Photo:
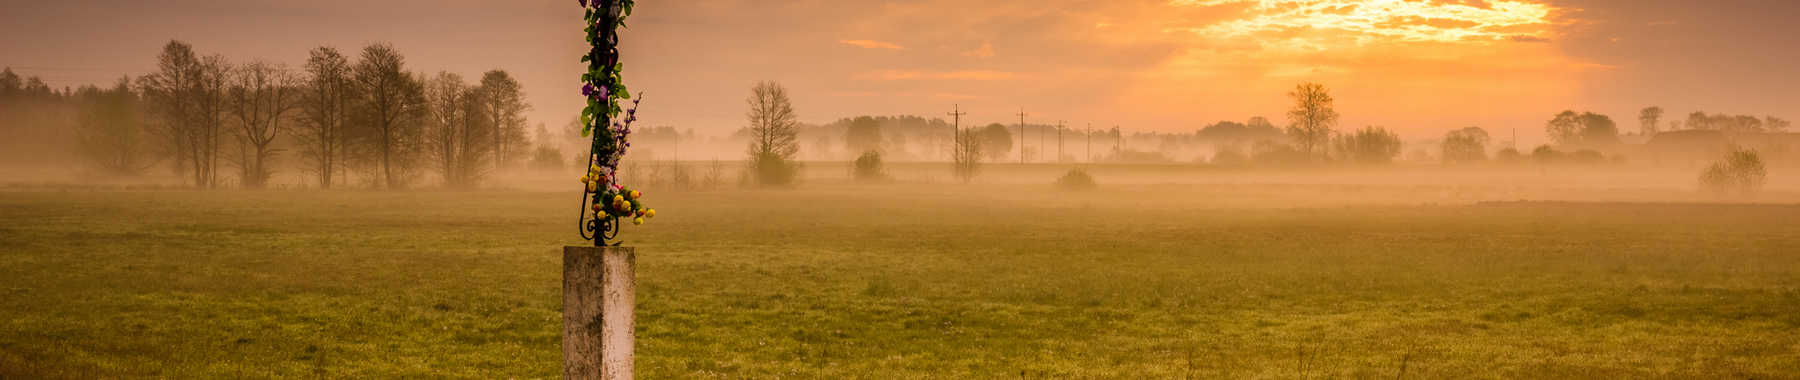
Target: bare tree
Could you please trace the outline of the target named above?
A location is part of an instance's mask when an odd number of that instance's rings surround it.
[[[491,120],[484,114],[485,102],[480,91],[466,84],[460,75],[441,71],[426,82],[425,90],[428,113],[423,125],[423,138],[426,145],[425,155],[442,175],[444,186],[452,188],[472,188],[482,176],[493,131],[486,123]]]
[[[981,140],[981,130],[974,128],[970,128],[959,132],[955,140],[952,153],[955,164],[954,169],[955,175],[966,183],[971,182],[980,172],[984,145]]]
[[[194,47],[182,41],[170,41],[162,49],[162,54],[157,54],[157,72],[137,78],[137,84],[144,95],[144,105],[149,114],[148,130],[160,152],[173,163],[169,167],[178,175],[193,175],[196,180],[193,185],[201,185],[202,172],[198,166],[193,166],[193,173],[187,173],[192,160],[199,160],[191,156],[200,143],[194,137],[196,128],[200,128],[198,100],[200,89],[200,58],[194,54]]]
[[[1651,135],[1659,132],[1659,124],[1661,119],[1664,115],[1664,111],[1661,107],[1655,106],[1643,108],[1641,111],[1638,118],[1640,122],[1640,133],[1647,135]]]
[[[1307,154],[1315,159],[1322,158],[1327,152],[1332,135],[1332,129],[1341,117],[1334,109],[1334,101],[1327,88],[1320,84],[1307,82],[1296,85],[1295,89],[1287,94],[1294,101],[1294,105],[1287,114],[1289,121],[1287,132],[1297,145]]]
[[[522,86],[505,70],[492,70],[484,74],[477,90],[490,135],[488,150],[492,156],[491,168],[498,170],[512,166],[521,161],[529,154],[530,140],[526,133],[524,112],[531,109],[531,105],[525,102]]]
[[[197,174],[195,184],[207,188],[217,188],[221,184],[218,170],[225,142],[230,135],[229,122],[230,101],[228,91],[233,66],[221,55],[214,54],[200,59],[196,96],[195,128],[191,130],[194,143],[190,156]]]
[[[403,56],[388,43],[376,43],[365,46],[360,60],[353,68],[356,87],[359,136],[366,146],[369,161],[376,167],[373,173],[387,189],[402,189],[410,181],[419,143],[417,134],[418,124],[425,111],[422,81],[405,71]]]
[[[240,153],[238,161],[242,186],[247,189],[264,189],[272,173],[268,163],[282,149],[273,149],[271,145],[281,132],[292,124],[300,111],[302,91],[297,85],[300,79],[286,65],[257,60],[246,63],[234,70],[228,90],[229,101],[229,112],[238,128],[234,134],[239,143]]]
[[[99,173],[111,175],[136,175],[156,164],[149,147],[145,141],[138,95],[130,86],[130,81],[127,77],[121,79],[114,88],[107,90],[84,86],[76,95],[81,104],[75,125],[76,153]]]
[[[774,81],[763,81],[752,87],[752,94],[746,101],[750,108],[746,115],[750,124],[751,140],[747,151],[749,158],[747,165],[755,185],[765,187],[791,185],[797,177],[799,166],[793,159],[800,149],[797,143],[798,121],[785,88]]]
[[[347,156],[350,148],[350,114],[356,94],[349,61],[333,47],[326,46],[313,49],[306,65],[308,76],[302,92],[301,122],[296,125],[296,136],[303,144],[302,155],[317,178],[322,189],[332,188],[334,174],[343,174]]]

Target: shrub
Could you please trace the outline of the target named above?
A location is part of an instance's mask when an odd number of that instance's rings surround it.
[[[1698,180],[1699,189],[1722,195],[1734,192],[1742,194],[1748,194],[1758,191],[1766,182],[1766,171],[1761,157],[1756,151],[1738,150],[1728,154],[1725,161],[1714,163],[1702,171]]]
[[[1209,163],[1223,165],[1235,165],[1248,163],[1250,159],[1239,145],[1233,144],[1222,144],[1217,147]]]
[[[1334,142],[1335,147],[1341,157],[1346,160],[1363,163],[1390,163],[1401,150],[1402,143],[1397,134],[1388,131],[1381,127],[1371,126],[1364,129],[1340,136]]]
[[[1607,158],[1601,153],[1595,150],[1589,149],[1581,149],[1566,156],[1567,160],[1572,163],[1579,164],[1601,164],[1607,162]]]
[[[1486,132],[1480,128],[1470,127],[1459,130],[1454,130],[1447,133],[1440,147],[1444,161],[1451,163],[1478,163],[1488,160],[1485,153],[1486,145],[1490,138]]]
[[[853,173],[855,178],[861,180],[878,180],[886,178],[881,155],[878,151],[870,150],[864,153],[855,160],[853,166]]]
[[[1058,179],[1056,183],[1057,187],[1064,190],[1089,190],[1097,187],[1097,182],[1083,169],[1077,168],[1070,171]]]
[[[533,170],[548,171],[561,171],[565,165],[562,154],[560,149],[545,145],[540,145],[534,152],[533,157],[529,165]]]
[[[745,162],[745,175],[740,176],[740,185],[748,187],[789,187],[796,184],[802,167],[800,163],[789,160],[778,154],[770,153],[754,154],[751,159]]]
[[[1502,163],[1521,163],[1526,161],[1525,157],[1517,150],[1511,147],[1502,149],[1495,154],[1495,161]]]
[[[1294,148],[1292,145],[1265,140],[1255,142],[1252,148],[1251,161],[1260,164],[1292,164],[1303,163],[1311,161],[1311,157],[1306,153]]]

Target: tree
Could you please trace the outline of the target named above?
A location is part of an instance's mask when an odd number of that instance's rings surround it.
[[[270,147],[278,135],[292,123],[301,106],[302,91],[298,86],[299,80],[292,71],[284,65],[260,61],[253,61],[238,67],[233,73],[227,93],[229,97],[229,113],[239,127],[234,134],[238,141],[240,150],[238,161],[242,186],[247,189],[260,189],[265,187],[272,173],[266,162],[281,150]]]
[[[858,116],[853,119],[846,130],[845,141],[847,150],[852,154],[859,154],[871,151],[880,151],[884,144],[882,132],[880,123],[870,116]]]
[[[1400,151],[1402,144],[1398,135],[1377,126],[1371,126],[1342,136],[1337,139],[1337,149],[1343,158],[1350,161],[1364,163],[1390,163]]]
[[[853,174],[856,179],[863,180],[877,180],[886,179],[886,174],[884,168],[881,152],[874,150],[868,150],[857,158],[853,164]]]
[[[1327,88],[1320,84],[1307,82],[1299,84],[1287,95],[1294,100],[1294,106],[1288,111],[1289,124],[1286,131],[1302,151],[1313,157],[1321,157],[1325,155],[1332,133],[1332,129],[1341,117],[1334,109],[1334,101]]]
[[[490,145],[488,149],[492,157],[491,167],[496,170],[507,168],[524,159],[530,148],[530,142],[525,129],[526,122],[524,112],[531,109],[531,105],[525,102],[522,87],[510,74],[503,70],[491,70],[484,74],[477,89],[482,104],[482,113],[487,119],[485,123],[490,129]]]
[[[1591,146],[1617,143],[1619,131],[1615,122],[1608,116],[1585,111],[1581,116],[1581,139]]]
[[[999,162],[1007,157],[1013,148],[1013,141],[1011,132],[1005,125],[998,123],[993,123],[979,129],[977,141],[981,144],[980,151],[989,161]]]
[[[215,55],[202,58],[195,54],[191,45],[178,41],[170,41],[158,57],[158,72],[138,78],[151,118],[150,128],[164,155],[176,163],[171,167],[178,173],[189,171],[196,187],[207,188],[217,187],[217,165],[222,141],[225,136],[227,102],[226,91],[230,66],[223,57]]]
[[[333,174],[342,174],[351,148],[350,143],[351,113],[356,95],[349,61],[333,47],[326,46],[313,49],[305,68],[309,76],[303,84],[300,122],[296,126],[295,134],[302,144],[302,157],[306,158],[322,189],[330,189],[333,185]]]
[[[1651,135],[1657,133],[1659,129],[1659,123],[1664,114],[1664,110],[1661,107],[1653,106],[1644,108],[1640,112],[1638,118],[1640,122],[1640,133],[1646,135]]]
[[[359,136],[368,149],[369,159],[376,167],[374,174],[387,189],[402,189],[410,181],[419,143],[417,134],[418,124],[425,111],[421,80],[404,71],[404,57],[390,45],[385,43],[375,43],[365,46],[360,60],[353,69],[356,87]]]
[[[92,87],[85,87],[76,94],[80,104],[75,126],[77,155],[100,174],[115,175],[136,175],[149,168],[156,163],[145,140],[142,125],[138,95],[131,87],[129,77],[124,77],[112,89],[102,90]]]
[[[1563,145],[1578,142],[1581,135],[1581,118],[1579,114],[1571,110],[1565,110],[1546,123],[1546,132],[1549,138],[1558,145]]]
[[[755,185],[762,187],[780,187],[792,185],[798,177],[799,165],[792,160],[799,150],[797,141],[798,121],[785,87],[773,81],[763,81],[752,87],[752,95],[746,100],[751,109],[745,114],[750,124],[751,141],[747,152],[749,156],[747,168]]]
[[[1767,116],[1765,119],[1764,125],[1767,130],[1771,132],[1786,132],[1791,124],[1786,120],[1772,116]]]
[[[1577,113],[1571,110],[1565,110],[1546,123],[1546,132],[1558,146],[1597,148],[1605,149],[1619,145],[1617,124],[1609,116],[1588,112]]]
[[[1490,136],[1485,130],[1478,127],[1469,127],[1463,129],[1448,131],[1441,145],[1442,154],[1444,161],[1452,163],[1474,163],[1486,161],[1487,157],[1485,151],[1487,144],[1490,140]]]
[[[486,124],[492,120],[484,113],[486,104],[481,91],[466,84],[460,75],[446,72],[440,72],[425,82],[426,117],[422,125],[422,135],[425,146],[424,155],[441,175],[445,188],[472,188],[482,176],[493,137],[494,129]]]
[[[1699,174],[1698,184],[1701,189],[1710,191],[1721,195],[1733,192],[1748,194],[1758,191],[1766,182],[1766,171],[1761,156],[1754,151],[1744,150],[1732,151],[1727,157],[1725,161],[1713,163]]]
[[[952,154],[955,162],[954,171],[957,177],[967,183],[980,173],[984,145],[981,141],[982,133],[974,127],[960,131],[956,137]],[[1010,137],[1004,140],[1010,141]]]

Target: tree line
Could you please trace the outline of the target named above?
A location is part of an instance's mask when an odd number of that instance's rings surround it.
[[[325,189],[356,183],[376,188],[399,189],[417,185],[432,174],[444,187],[472,188],[494,171],[516,167],[528,159],[530,145],[523,113],[530,108],[519,83],[504,70],[487,71],[474,83],[453,72],[426,73],[407,69],[403,55],[388,43],[368,43],[354,60],[330,45],[314,48],[301,69],[258,59],[236,64],[221,55],[200,55],[186,42],[171,41],[162,48],[155,71],[136,78],[124,77],[107,89],[91,85],[57,93],[35,79],[21,81],[9,68],[0,73],[0,107],[35,107],[50,126],[67,119],[74,153],[96,175],[136,175],[163,165],[194,187],[259,189],[268,187],[282,157],[298,156],[294,165],[308,180]]]

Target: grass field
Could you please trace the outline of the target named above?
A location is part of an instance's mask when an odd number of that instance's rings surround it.
[[[797,190],[651,193],[647,199],[661,214],[647,226],[626,228],[624,240],[639,249],[639,378],[650,379],[1501,379],[1798,379],[1800,368],[1800,206],[1764,204],[1493,202],[1564,190],[1443,187],[1263,183],[1106,186],[1077,194],[1019,183],[868,185],[818,179]],[[580,243],[574,221],[578,193],[537,191],[39,191],[0,192],[0,379],[219,378],[339,379],[344,378],[559,378],[560,246]]]

